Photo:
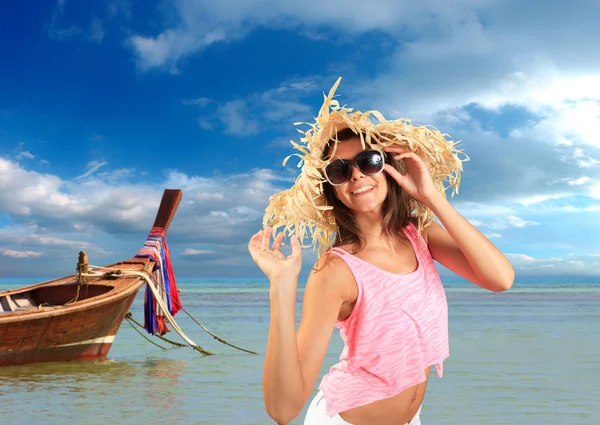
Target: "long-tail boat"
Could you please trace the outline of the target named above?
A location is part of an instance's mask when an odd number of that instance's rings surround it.
[[[106,357],[121,325],[140,289],[145,283],[149,284],[159,278],[170,293],[164,294],[157,293],[153,285],[154,294],[160,303],[171,298],[178,300],[165,238],[182,196],[181,191],[166,189],[164,193],[152,228],[146,241],[140,250],[133,258],[103,267],[95,268],[89,265],[86,252],[80,252],[75,274],[68,276],[0,293],[0,366]],[[148,315],[146,321],[154,322],[146,325],[148,332],[164,334],[168,329],[163,315],[162,323],[156,323],[156,316]],[[145,310],[154,305],[147,302],[152,293],[146,292]],[[161,277],[156,273],[165,273]]]

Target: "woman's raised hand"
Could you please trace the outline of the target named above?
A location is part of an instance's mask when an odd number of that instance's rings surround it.
[[[440,194],[436,188],[424,162],[417,154],[403,147],[388,147],[383,150],[395,154],[394,159],[399,160],[403,160],[407,170],[407,174],[403,175],[390,165],[386,163],[385,168],[386,172],[392,176],[405,192],[420,203],[428,206],[433,199]]]
[[[271,282],[290,279],[296,281],[301,270],[302,261],[301,252],[301,245],[298,239],[295,235],[290,238],[292,253],[286,257],[282,254],[280,250],[284,234],[283,232],[279,233],[275,238],[271,249],[269,245],[273,229],[269,227],[266,228],[253,235],[248,246],[249,251],[254,261]]]

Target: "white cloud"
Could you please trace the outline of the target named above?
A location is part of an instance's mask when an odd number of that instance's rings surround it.
[[[31,152],[27,151],[24,151],[15,156],[18,159],[26,158],[29,159],[33,159],[36,157]]]
[[[578,166],[582,168],[586,168],[595,167],[599,165],[600,165],[600,160],[599,160],[595,158],[586,158],[586,159],[578,161],[577,162]]]
[[[235,233],[246,226],[259,224],[269,196],[277,190],[275,185],[288,179],[277,176],[270,170],[256,170],[235,175],[218,175],[211,177],[190,176],[173,171],[168,174],[166,180],[150,185],[146,183],[131,184],[122,180],[135,172],[119,170],[88,177],[84,186],[78,180],[66,181],[57,176],[30,171],[13,162],[0,158],[0,213],[6,214],[18,223],[34,222],[39,227],[30,229],[38,240],[17,240],[16,236],[11,239],[14,243],[60,244],[66,242],[58,237],[41,236],[41,229],[47,227],[59,231],[71,231],[74,223],[81,229],[97,228],[110,233],[148,230],[156,210],[163,187],[177,187],[183,190],[185,202],[181,205],[177,217],[183,217],[184,236],[202,240],[204,233],[217,241],[222,233],[224,239],[235,240]],[[90,163],[91,168],[97,167],[99,163]]]
[[[83,249],[88,249],[93,247],[92,243],[84,241],[69,240],[53,236],[47,236],[36,234],[25,234],[27,235],[12,234],[9,232],[2,232],[4,241],[8,243],[13,243],[26,245],[39,246],[71,247]]]
[[[121,181],[126,178],[135,175],[136,170],[133,168],[123,168],[121,169],[116,169],[104,172],[97,173],[97,177],[105,181]],[[108,164],[105,162],[100,164],[94,164],[86,173],[85,177],[89,177],[91,175],[101,167]],[[82,176],[80,176],[75,179],[80,179],[85,178]]]
[[[505,205],[483,204],[468,203],[465,207],[459,203],[456,207],[462,214],[467,217],[470,223],[479,228],[487,228],[495,230],[503,230],[511,228],[522,228],[539,225],[539,222],[532,220],[526,220],[516,215],[516,210]],[[502,237],[497,233],[490,233],[496,237]]]
[[[290,123],[310,117],[312,112],[308,105],[301,100],[308,95],[313,95],[317,89],[317,77],[307,77],[300,79],[290,79],[281,83],[274,88],[261,92],[253,92],[244,99],[236,99],[219,101],[202,97],[181,100],[182,104],[188,106],[194,106],[200,109],[202,115],[197,118],[198,124],[202,129],[214,131],[222,129],[223,133],[241,136],[254,135],[266,130],[271,130],[285,127],[288,132],[293,129]],[[216,106],[212,106],[213,102]]]
[[[398,49],[387,61],[382,73],[373,80],[361,82],[361,92],[368,98],[385,98],[390,108],[416,113],[427,111],[433,113],[473,103],[496,109],[506,104],[520,104],[542,113],[547,105],[563,112],[563,125],[574,124],[578,130],[596,128],[596,120],[588,120],[584,126],[576,113],[582,113],[591,118],[596,107],[593,101],[565,109],[565,101],[600,98],[600,86],[594,64],[598,64],[591,40],[598,36],[598,29],[588,17],[600,12],[598,5],[588,3],[585,7],[562,10],[557,4],[541,8],[533,3],[525,6],[515,1],[481,0],[464,0],[452,2],[451,6],[441,0],[417,1],[379,1],[376,6],[357,0],[335,0],[320,5],[317,0],[300,3],[269,0],[241,0],[223,3],[194,0],[183,0],[172,5],[178,20],[154,36],[132,35],[131,40],[140,65],[144,68],[157,67],[171,68],[180,58],[199,52],[212,42],[235,40],[245,36],[255,27],[265,27],[298,31],[313,28],[336,29],[339,38],[374,31],[385,33],[398,44]],[[515,16],[513,9],[519,6],[519,16]],[[406,41],[406,33],[411,33],[411,41]],[[440,69],[445,77],[439,78]]]
[[[42,174],[26,170],[15,163],[0,157],[0,206],[3,206],[4,213],[22,215],[26,216],[30,214],[35,205],[46,205],[49,209],[53,209],[53,205],[60,208],[70,204],[70,198],[58,191],[62,183],[60,179],[55,176]]]
[[[509,253],[505,254],[505,256],[510,259],[522,262],[528,262],[526,263],[532,262],[539,261],[534,258],[525,254]]]
[[[208,105],[211,101],[211,99],[204,97],[196,97],[198,98],[186,99],[182,99],[182,101],[181,101],[183,105],[197,105],[201,107],[204,107]]]
[[[505,255],[518,272],[517,274],[525,275],[540,275],[540,271],[548,270],[550,274],[555,275],[582,276],[580,275],[597,276],[600,271],[600,263],[592,260],[589,255],[569,255],[565,258],[552,257],[548,258],[537,258],[526,254],[518,253],[510,253]]]
[[[250,112],[244,100],[234,100],[226,103],[219,107],[217,111],[218,116],[225,128],[225,133],[230,134],[246,136],[258,133],[260,130],[258,122],[254,119],[250,118]]]
[[[523,228],[529,226],[533,226],[538,225],[541,223],[534,221],[525,220],[513,215],[509,215],[504,219],[495,221],[489,225],[490,228],[497,229],[518,228]]]
[[[73,25],[63,28],[57,28],[53,23],[47,26],[48,31],[48,35],[50,39],[62,41],[66,40],[71,39],[81,34],[82,30],[80,27]]]
[[[211,250],[199,250],[190,248],[186,248],[182,253],[181,255],[184,256],[194,256],[211,255],[216,253],[215,251]]]
[[[224,193],[220,192],[201,192],[199,191],[193,195],[194,199],[200,201],[200,202],[217,201],[225,201],[226,197]]]
[[[473,226],[478,227],[484,226],[484,223],[481,221],[477,219],[469,219],[469,221]]]
[[[536,124],[530,127],[513,131],[513,136],[524,142],[534,139],[544,141],[560,148],[556,152],[562,152],[561,159],[565,162],[584,169],[589,169],[600,164],[600,160],[594,157],[594,152],[600,153],[600,141],[597,135],[600,130],[600,93],[597,101],[581,100],[577,101],[565,100],[565,104],[554,105],[552,110]],[[600,74],[596,85],[600,86]],[[561,99],[555,99],[554,103],[559,102]]]
[[[500,217],[517,214],[515,208],[507,205],[503,205],[495,203],[486,203],[466,202],[456,201],[454,206],[462,215],[468,217],[471,222],[476,221],[480,227],[484,225],[482,219],[493,217]]]
[[[298,29],[307,26],[331,25],[354,33],[385,28],[395,31],[403,25],[411,25],[419,14],[426,11],[421,2],[405,2],[404,6],[394,1],[383,1],[373,8],[364,2],[335,0],[320,4],[318,0],[308,0],[302,4],[294,2],[281,2],[274,0],[243,0],[224,2],[207,2],[199,0],[183,0],[173,4],[179,17],[180,21],[173,26],[162,30],[159,34],[152,36],[135,34],[130,37],[129,41],[137,58],[139,68],[143,70],[160,67],[172,68],[181,59],[191,54],[199,52],[214,43],[234,41],[246,36],[252,29],[262,26],[290,29]]]
[[[42,255],[43,254],[39,252],[29,251],[19,251],[4,249],[5,250],[0,249],[0,254],[1,254],[7,257],[18,258],[33,258],[38,257]]]
[[[546,211],[549,213],[560,213],[565,212],[563,213],[586,212],[596,212],[600,211],[600,205],[579,206],[569,205],[567,206],[560,206],[547,208]]]
[[[108,164],[106,162],[92,161],[88,163],[86,172],[75,178],[78,179],[84,179],[90,176],[95,173],[98,169]]]
[[[215,125],[214,122],[213,122],[208,119],[202,117],[198,117],[197,122],[199,127],[206,130],[211,130],[211,131],[215,129]]]
[[[556,193],[554,194],[536,194],[522,198],[518,202],[525,206],[529,206],[535,204],[542,203],[551,200],[555,200],[568,197],[572,194],[568,193]]]
[[[578,186],[594,182],[594,180],[587,176],[581,176],[583,177],[575,178],[567,178],[553,179],[548,182],[549,185],[551,185],[559,183],[566,183],[570,186]]]
[[[66,2],[63,0],[59,0],[54,7],[50,19],[45,25],[49,39],[63,41],[75,39],[79,39],[98,44],[102,42],[105,36],[105,31],[102,19],[96,17],[92,18],[91,22],[88,29],[84,30],[84,26],[72,24],[66,25],[61,23],[64,19],[65,6]],[[116,11],[116,8],[111,9]],[[109,8],[109,15],[111,13]]]
[[[162,66],[166,64],[174,66],[177,61],[191,52],[197,51],[214,43],[225,40],[226,36],[225,32],[220,29],[215,29],[193,28],[191,33],[181,29],[167,30],[155,37],[148,37],[136,35],[132,36],[129,40],[138,58],[138,66],[143,70]]]
[[[279,190],[279,183],[289,184],[289,178],[277,176],[270,170],[258,169],[234,175],[217,175],[209,177],[193,176],[174,171],[167,174],[164,180],[149,183],[145,180],[137,185],[123,180],[131,174],[117,171],[90,175],[82,185],[79,179],[63,180],[58,176],[30,171],[18,164],[0,157],[0,213],[9,217],[15,225],[0,227],[0,248],[14,256],[19,252],[44,252],[44,258],[54,259],[43,264],[48,273],[68,273],[72,268],[72,262],[79,250],[91,251],[92,256],[117,261],[136,252],[153,222],[163,189],[169,187],[183,189],[183,198],[174,221],[169,231],[169,241],[176,241],[171,246],[189,246],[184,250],[172,249],[172,255],[196,260],[193,272],[197,272],[197,261],[214,261],[216,257],[230,256],[234,252],[238,268],[253,267],[244,248],[248,245],[246,240],[261,227],[262,214],[270,196]],[[8,273],[30,273],[32,269],[25,264],[18,267],[0,260],[0,267]],[[196,244],[210,244],[218,247],[208,249],[192,247]]]

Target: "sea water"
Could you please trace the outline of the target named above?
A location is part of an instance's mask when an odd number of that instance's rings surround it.
[[[215,340],[181,311],[176,316],[177,323],[192,340],[217,355],[205,357],[188,347],[178,348],[152,337],[153,341],[168,349],[164,350],[147,342],[127,321],[122,324],[107,360],[40,364],[0,368],[0,424],[15,425],[186,424],[274,424],[264,410],[261,385],[262,370],[269,323],[269,299],[267,282],[256,279],[179,279],[180,296],[185,309],[212,332],[232,343],[259,353],[254,355],[238,351]],[[445,282],[450,316],[450,358],[445,362],[443,379],[432,373],[421,415],[423,425],[600,425],[600,282],[569,279],[548,281],[542,280],[517,281],[509,292],[492,293],[470,284]],[[318,379],[337,361],[342,347],[341,339],[336,329]],[[131,308],[134,319],[143,322],[143,288]],[[2,290],[33,282],[0,280]],[[306,407],[291,424],[302,425]],[[167,337],[182,343],[178,334],[170,332]],[[302,292],[298,292],[297,317],[300,313]]]

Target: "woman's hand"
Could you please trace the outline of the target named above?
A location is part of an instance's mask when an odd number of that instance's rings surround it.
[[[248,246],[249,251],[254,261],[265,274],[272,284],[275,281],[287,281],[291,280],[297,283],[297,279],[301,270],[302,259],[301,254],[301,245],[296,235],[292,236],[291,241],[292,253],[286,257],[282,254],[280,250],[284,234],[283,232],[279,233],[274,240],[272,248],[268,248],[273,229],[268,227],[254,235],[251,239]]]
[[[385,171],[392,176],[397,183],[401,186],[403,190],[420,203],[429,206],[432,200],[441,194],[435,187],[426,165],[422,159],[416,154],[403,147],[389,147],[384,149],[386,152],[395,153],[394,159],[399,160],[403,160],[407,170],[407,172],[404,176],[389,164],[385,164]]]

